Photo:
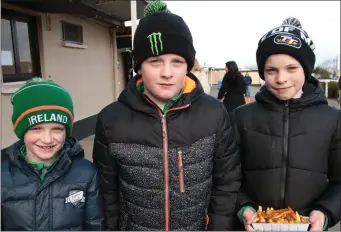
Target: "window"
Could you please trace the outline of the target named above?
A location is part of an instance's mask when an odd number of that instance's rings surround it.
[[[1,61],[3,77],[3,81],[6,82],[25,81],[35,76],[40,76],[39,58],[38,56],[39,52],[35,17],[29,17],[13,11],[2,9],[1,28]]]
[[[68,42],[79,44],[83,44],[83,31],[82,26],[77,25],[62,21],[62,27],[63,41]]]

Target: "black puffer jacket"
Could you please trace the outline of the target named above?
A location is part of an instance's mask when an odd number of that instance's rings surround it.
[[[278,100],[263,86],[256,96],[256,102],[241,107],[235,110],[235,118],[240,136],[242,151],[241,156],[243,177],[242,190],[239,196],[239,208],[244,205],[283,208],[289,206],[307,216],[311,210],[318,209],[325,213],[329,220],[329,226],[335,225],[341,218],[340,206],[341,202],[341,187],[340,183],[341,167],[341,126],[340,111],[327,105],[327,101],[316,79],[312,78],[303,86],[304,95],[299,99],[294,99],[284,102]]]
[[[196,77],[186,78],[186,85],[182,97],[172,105],[170,109],[164,114],[143,95],[136,88],[137,76],[133,79],[119,97],[118,101],[104,108],[99,114],[96,130],[93,159],[99,169],[101,177],[101,190],[104,198],[105,218],[105,226],[107,230],[204,230],[207,213],[209,217],[208,229],[221,230],[232,229],[232,224],[235,213],[235,206],[237,195],[240,185],[240,167],[239,153],[236,146],[234,134],[226,111],[221,103],[213,97],[204,94],[201,86]]]
[[[9,160],[2,161],[1,172],[1,226],[2,230],[30,230],[36,231],[40,230],[49,231],[60,230],[64,231],[69,230],[103,230],[103,220],[104,220],[100,196],[99,195],[99,182],[97,172],[95,167],[91,162],[80,157],[84,152],[79,143],[74,139],[68,139],[65,143],[63,150],[64,150],[59,159],[50,170],[46,173],[43,181],[41,181],[38,173],[26,161],[20,154],[20,148],[23,144],[22,140],[16,143],[7,149]]]

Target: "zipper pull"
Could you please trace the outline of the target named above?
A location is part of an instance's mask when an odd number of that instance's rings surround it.
[[[178,163],[179,177],[180,189],[180,193],[183,193],[185,191],[184,188],[184,179],[183,168],[182,155],[182,151],[178,151]]]
[[[208,213],[206,208],[205,213],[206,218],[204,219],[206,219],[205,222],[205,229],[206,231],[208,229],[209,219]]]
[[[166,115],[163,114],[161,119],[162,129],[162,137],[165,138],[166,136],[166,117],[165,119]]]

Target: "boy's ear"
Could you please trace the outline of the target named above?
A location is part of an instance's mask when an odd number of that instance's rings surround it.
[[[139,69],[137,73],[137,74],[141,75],[142,73],[141,74],[141,69]]]

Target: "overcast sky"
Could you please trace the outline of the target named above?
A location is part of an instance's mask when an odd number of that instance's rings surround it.
[[[294,17],[299,19],[303,27],[315,44],[316,64],[320,64],[327,60],[335,58],[340,52],[340,1],[273,1],[271,2],[265,1],[178,1],[165,1],[172,12],[181,16],[188,25],[192,33],[193,38],[198,60],[202,64],[206,61],[208,66],[223,67],[225,62],[234,59],[241,68],[256,64],[256,60],[255,56],[258,42],[261,37],[272,29],[278,26],[288,17]]]

